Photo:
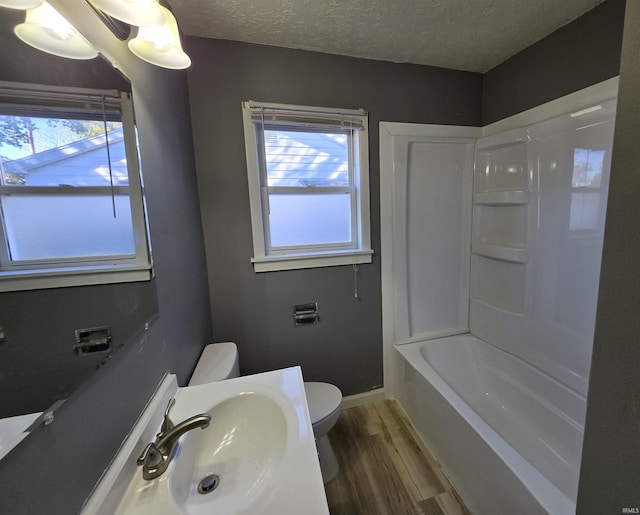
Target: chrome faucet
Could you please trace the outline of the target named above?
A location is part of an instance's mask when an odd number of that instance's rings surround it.
[[[167,469],[172,458],[179,438],[185,433],[194,429],[199,428],[203,429],[209,426],[211,415],[204,413],[193,416],[183,421],[176,425],[170,420],[169,415],[170,410],[176,400],[172,398],[169,402],[165,411],[163,422],[154,442],[149,443],[137,460],[137,465],[143,467],[143,478],[146,480],[151,480],[156,478],[163,474]]]

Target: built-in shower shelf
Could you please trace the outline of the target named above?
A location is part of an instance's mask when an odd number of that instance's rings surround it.
[[[491,244],[485,243],[474,243],[472,246],[472,254],[479,255],[488,258],[517,263],[527,263],[529,251],[524,248]]]
[[[512,205],[523,205],[528,204],[530,195],[529,190],[511,190],[507,191],[500,191],[476,193],[474,196],[474,203],[477,205],[493,206]]]
[[[490,311],[502,317],[510,317],[514,321],[521,320],[525,317],[523,311],[513,306],[509,306],[500,302],[495,299],[492,299],[480,296],[471,296],[470,301],[471,305],[477,310],[476,313],[481,312],[486,317],[488,317],[487,313]]]

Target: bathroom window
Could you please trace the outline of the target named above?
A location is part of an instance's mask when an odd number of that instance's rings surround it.
[[[256,272],[317,267],[371,262],[368,172],[368,116],[364,110],[343,110],[251,102],[243,102],[243,114],[254,250],[252,261]]]
[[[606,169],[605,165],[606,151],[602,149],[594,149],[574,148],[570,217],[569,226],[570,231],[592,231],[598,229],[598,225],[604,218],[601,214],[606,207],[606,188],[603,193],[602,177]]]
[[[54,88],[0,82],[0,291],[6,291],[145,280],[152,277],[132,104],[129,93],[68,88]]]

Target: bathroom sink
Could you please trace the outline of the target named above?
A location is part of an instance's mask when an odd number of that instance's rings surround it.
[[[175,503],[187,514],[233,513],[256,513],[259,506],[264,505],[266,497],[274,490],[285,453],[287,438],[287,422],[281,407],[269,396],[256,393],[242,393],[224,401],[207,411],[213,417],[210,426],[204,430],[197,430],[186,436],[174,460],[174,466],[168,479],[170,492]]]
[[[175,376],[168,376],[161,385],[84,507],[82,514],[174,515],[225,514],[329,515],[300,369],[294,367],[285,369],[179,389]],[[144,479],[136,461],[146,444],[153,441],[160,427],[165,406],[170,398],[176,398],[169,417],[175,424],[197,414],[207,413],[212,417],[208,427],[190,430],[181,436],[172,459],[166,471],[154,479]]]

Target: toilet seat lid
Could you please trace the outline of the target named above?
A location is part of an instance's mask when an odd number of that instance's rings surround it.
[[[224,380],[238,375],[238,353],[236,344],[232,342],[220,342],[206,345],[196,365],[189,382],[189,386],[204,384],[216,381]]]
[[[340,407],[342,400],[342,393],[336,386],[331,384],[318,382],[305,382],[304,385],[309,411],[311,422],[313,424],[327,417]]]

